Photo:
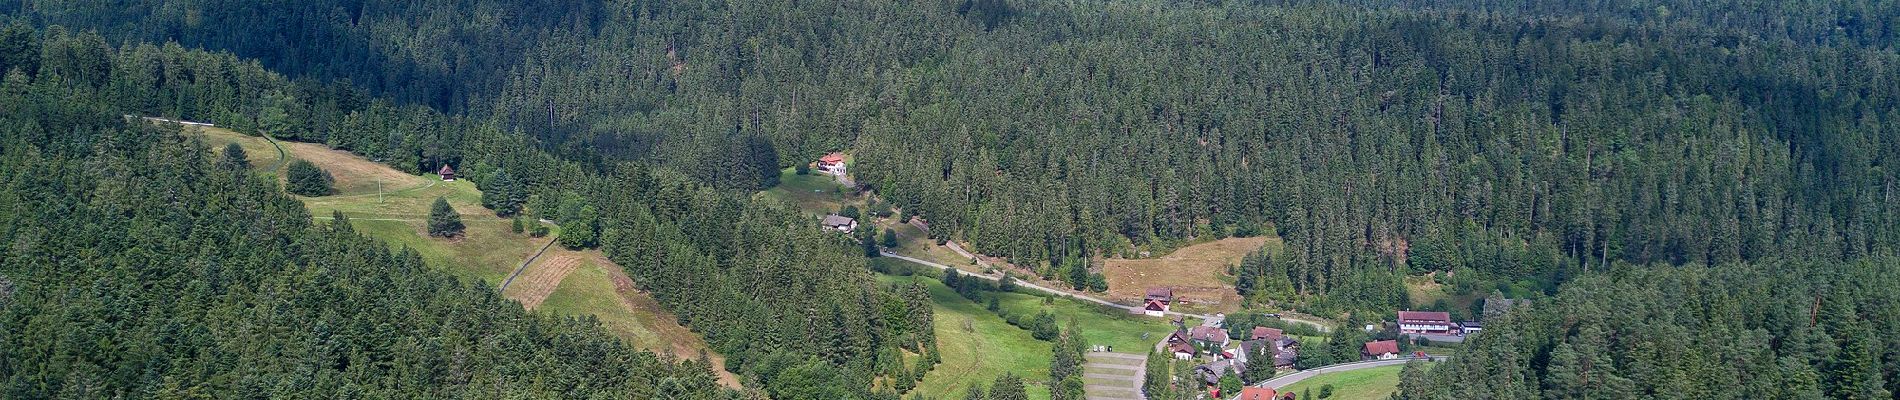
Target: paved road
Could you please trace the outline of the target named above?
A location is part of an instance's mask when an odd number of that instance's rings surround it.
[[[1133,313],[1139,313],[1144,311],[1142,307],[1120,304],[1096,297],[1043,286],[1021,280],[1016,280],[1016,285],[1052,294],[1104,305]],[[955,269],[955,267],[925,260],[900,255],[887,251],[880,251],[883,256],[912,262],[942,269]],[[1328,326],[1320,322],[1293,317],[1281,316],[1282,320],[1309,325],[1322,332],[1326,332],[1330,330]],[[1164,315],[1192,317],[1201,319],[1205,321],[1219,321],[1225,317],[1215,315],[1195,314],[1167,311]],[[946,245],[954,251],[977,260],[980,265],[1003,272],[1005,269],[995,267],[971,255],[951,241]],[[998,282],[999,276],[986,274],[967,273],[963,276],[969,276]]]

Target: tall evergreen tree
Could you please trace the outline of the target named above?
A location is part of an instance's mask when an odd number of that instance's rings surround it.
[[[431,206],[428,222],[428,232],[430,236],[441,237],[452,237],[461,235],[466,230],[459,213],[442,197],[437,197]]]

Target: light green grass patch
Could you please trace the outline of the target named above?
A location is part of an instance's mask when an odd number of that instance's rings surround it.
[[[789,202],[808,214],[823,215],[842,208],[849,201],[846,191],[849,190],[838,183],[833,176],[817,173],[805,175],[797,175],[793,169],[787,168],[780,172],[780,184],[763,192],[767,197]]]
[[[1333,394],[1325,400],[1385,400],[1397,391],[1400,372],[1404,366],[1396,365],[1356,370],[1321,374],[1282,388],[1280,392],[1292,392],[1302,394],[1298,397],[1305,400],[1307,392],[1316,399],[1320,394],[1322,385],[1333,385]],[[1426,362],[1428,369],[1431,364]]]
[[[914,392],[946,398],[959,398],[974,385],[988,386],[1005,373],[1013,373],[1030,383],[1031,399],[1045,399],[1049,397],[1048,390],[1040,382],[1047,380],[1052,354],[1051,344],[1031,337],[1029,332],[1009,324],[983,306],[962,297],[936,279],[921,276],[911,277],[878,275],[879,282],[890,284],[907,284],[914,278],[925,284],[933,301],[933,320],[942,363],[927,374]]]

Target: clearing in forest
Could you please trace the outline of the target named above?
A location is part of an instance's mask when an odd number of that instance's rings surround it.
[[[986,310],[984,306],[959,295],[935,278],[920,276],[911,277],[878,275],[879,281],[888,284],[907,284],[914,278],[925,284],[933,301],[933,321],[941,363],[925,375],[913,392],[944,398],[961,398],[974,385],[989,386],[1005,372],[1026,378],[1032,398],[1043,399],[1049,398],[1048,389],[1042,382],[1046,379],[1053,354],[1050,342],[1034,339],[1027,330],[1008,324],[1001,316]],[[872,262],[903,262],[887,259],[877,259]]]
[[[334,211],[342,211],[358,232],[383,240],[393,247],[414,249],[430,264],[461,278],[481,280],[496,286],[560,232],[540,239],[509,231],[510,221],[479,205],[481,193],[472,181],[443,182],[435,174],[411,175],[349,153],[318,144],[279,142],[290,158],[308,160],[334,175],[336,192],[330,196],[298,197],[318,220],[328,220]],[[635,347],[691,359],[707,348],[701,337],[681,325],[647,295],[636,290],[619,266],[608,261],[597,251],[572,251],[556,246],[529,265],[503,295],[531,309],[565,315],[595,315],[606,329]],[[238,143],[255,169],[282,177],[276,147],[263,138],[212,127],[186,127],[186,133],[200,135],[213,151],[221,151],[227,143]],[[429,206],[438,197],[444,198],[459,212],[466,227],[464,236],[448,239],[428,237],[426,230]],[[738,382],[730,373],[716,367],[722,382],[737,388]],[[723,356],[708,354],[716,365],[723,365]]]
[[[1265,246],[1280,246],[1281,239],[1264,237],[1222,239],[1181,248],[1164,256],[1148,259],[1108,259],[1104,261],[1104,273],[1109,285],[1108,297],[1113,301],[1138,302],[1148,287],[1169,287],[1174,289],[1177,299],[1189,300],[1189,304],[1176,304],[1183,311],[1230,312],[1238,309],[1240,300],[1233,287],[1233,278],[1227,274],[1228,267],[1237,264],[1245,255]]]

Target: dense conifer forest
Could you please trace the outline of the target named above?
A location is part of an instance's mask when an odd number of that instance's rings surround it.
[[[1033,264],[1120,253],[1132,245],[1205,236],[1279,233],[1293,248],[1266,273],[1286,274],[1297,292],[1339,299],[1340,308],[1399,304],[1395,287],[1350,283],[1384,274],[1465,268],[1506,281],[1530,280],[1547,286],[1611,262],[1726,263],[1785,253],[1832,260],[1893,253],[1900,234],[1894,171],[1881,165],[1897,151],[1892,2],[1675,4],[1532,2],[1519,6],[1459,1],[1432,8],[1409,2],[1222,4],[1158,2],[927,2],[900,6],[834,2],[504,2],[378,4],[302,2],[290,14],[256,11],[271,5],[180,2],[100,9],[20,10],[34,20],[94,28],[117,40],[167,40],[237,52],[303,78],[266,100],[298,103],[284,136],[378,155],[410,171],[461,160],[473,144],[444,131],[488,130],[604,172],[621,159],[668,166],[712,187],[754,189],[770,185],[778,170],[831,150],[853,149],[860,181],[933,223],[934,233],[970,240],[983,252]],[[419,104],[464,111],[469,117],[417,117]],[[266,15],[283,23],[249,23]]]
[[[206,121],[283,139],[327,143],[417,174],[449,164],[475,182],[508,188],[508,204],[560,222],[566,245],[601,248],[732,362],[773,394],[808,393],[794,382],[841,381],[858,396],[886,387],[872,376],[932,350],[927,302],[872,283],[854,243],[815,232],[798,212],[749,193],[775,184],[780,171],[832,151],[850,151],[857,182],[932,226],[932,233],[1026,265],[1066,265],[1209,237],[1279,235],[1287,250],[1251,256],[1236,269],[1243,295],[1326,315],[1408,308],[1404,276],[1445,272],[1550,299],[1508,315],[1450,365],[1407,376],[1407,397],[1724,397],[1774,392],[1794,397],[1887,398],[1900,391],[1900,344],[1876,333],[1893,331],[1891,271],[1900,248],[1900,102],[1900,2],[1885,0],[1560,1],[1394,0],[1217,2],[948,0],[900,3],[841,0],[759,1],[134,1],[91,4],[8,3],[0,51],[12,153],[79,154],[96,143],[67,140],[77,130],[109,142],[129,129],[102,115],[143,115]],[[5,270],[15,310],[46,289],[21,267]],[[8,228],[45,222],[15,215]]]

